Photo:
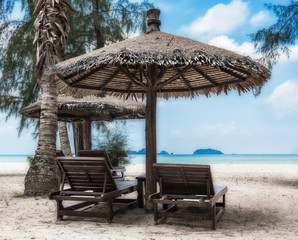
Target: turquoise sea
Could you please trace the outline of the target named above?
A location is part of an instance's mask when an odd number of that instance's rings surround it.
[[[202,155],[180,154],[173,155],[158,155],[157,161],[163,163],[177,163],[200,164],[298,164],[298,154],[234,154],[212,155]],[[0,162],[27,162],[27,155],[0,155]],[[145,155],[129,155],[130,163],[133,164],[145,164]]]
[[[233,154],[211,155],[203,155],[181,154],[175,155],[158,155],[157,161],[163,163],[177,163],[198,164],[298,164],[298,154]],[[145,155],[129,155],[131,164],[141,164],[145,163]]]

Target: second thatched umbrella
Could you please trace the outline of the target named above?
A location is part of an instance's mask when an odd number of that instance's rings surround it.
[[[107,121],[129,119],[145,119],[145,104],[128,99],[129,100],[123,100],[112,96],[100,97],[93,96],[77,97],[75,98],[71,96],[61,95],[58,98],[58,121],[69,122],[73,122],[75,150],[77,155],[78,150],[90,150],[92,146],[91,139],[91,121]],[[40,118],[40,113],[41,101],[38,101],[20,110],[20,113],[28,117],[36,118]]]
[[[54,66],[51,74],[55,74],[58,89],[67,88],[73,93],[91,94],[105,92],[114,93],[128,97],[146,97],[146,196],[155,192],[156,188],[152,164],[156,162],[156,100],[158,96],[166,98],[173,97],[188,96],[193,97],[200,94],[208,95],[212,93],[219,94],[234,89],[240,92],[246,92],[256,87],[261,87],[270,78],[270,72],[263,66],[248,58],[230,51],[212,46],[186,38],[159,31],[160,22],[158,18],[160,13],[159,9],[152,9],[147,12],[149,30],[146,34],[104,47],[87,54],[62,62]],[[147,209],[152,206],[146,205]]]
[[[87,118],[93,121],[108,121],[124,119],[141,119],[145,118],[145,104],[140,102],[134,101],[129,99],[124,101],[124,100],[111,96],[101,97],[91,96],[79,97],[75,97],[63,95],[59,95],[58,98],[58,121],[80,121]],[[28,117],[36,118],[40,118],[40,111],[41,101],[38,101],[28,106],[23,108],[20,113]]]

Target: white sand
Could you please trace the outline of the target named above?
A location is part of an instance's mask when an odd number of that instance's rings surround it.
[[[14,163],[12,162],[1,162],[0,165],[0,175],[11,174],[26,174],[27,171],[29,167],[29,163],[25,162]]]
[[[70,220],[56,221],[56,202],[43,198],[15,198],[14,194],[23,192],[24,174],[27,168],[14,168],[19,175],[15,175],[10,170],[7,175],[0,164],[0,240],[37,239],[70,239],[74,240],[89,239],[122,239],[137,240],[195,239],[297,239],[298,233],[298,165],[265,164],[261,165],[222,165],[216,164],[211,166],[215,183],[228,186],[226,213],[218,223],[216,232],[210,229],[210,223],[205,221],[192,221],[185,219],[176,220],[168,219],[157,225],[153,225],[153,215],[137,208],[115,216],[112,224],[107,224],[104,219],[85,219],[74,217]],[[127,169],[128,179],[132,179],[136,175],[144,171],[144,165],[129,165]]]

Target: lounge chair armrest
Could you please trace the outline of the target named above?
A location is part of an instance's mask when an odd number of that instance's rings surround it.
[[[211,199],[210,197],[209,204],[212,206],[214,206],[219,199],[227,192],[227,186],[215,186],[215,194]]]
[[[60,195],[60,191],[55,192],[49,193],[48,199],[49,197],[49,199],[53,199],[54,196]]]
[[[154,199],[157,199],[161,197],[160,194],[160,192],[157,192],[148,196],[148,200],[151,201]]]

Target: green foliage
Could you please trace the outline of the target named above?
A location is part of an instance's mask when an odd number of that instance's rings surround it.
[[[100,138],[96,140],[98,140],[98,147],[101,149],[106,149],[113,166],[117,166],[127,164],[129,163],[129,159],[127,158],[129,151],[129,147],[127,134],[127,130],[125,126],[125,122],[123,121],[116,121],[113,126],[105,126],[106,128],[104,132],[101,131],[99,134]]]
[[[18,192],[14,193],[13,197],[16,198],[24,198],[25,196],[23,192],[21,193]]]
[[[33,156],[29,156],[28,155],[27,160],[29,163],[29,165],[31,165],[33,161],[34,157]]]
[[[270,68],[277,62],[281,54],[284,53],[289,54],[288,46],[294,44],[297,37],[298,29],[298,4],[296,1],[292,1],[288,6],[268,4],[265,5],[268,9],[274,12],[278,18],[277,22],[268,28],[258,30],[256,34],[251,34],[251,38],[259,52],[261,52],[263,56],[261,60],[265,64]]]
[[[103,121],[94,121],[93,123],[92,121],[92,126],[96,128],[98,130],[103,132],[104,134],[107,130],[108,132],[108,128],[105,122]]]
[[[37,100],[39,93],[39,88],[36,82],[33,69],[34,69],[36,48],[32,43],[34,35],[33,28],[33,20],[31,16],[34,7],[34,3],[29,0],[30,4],[22,0],[22,8],[25,13],[23,20],[12,20],[8,18],[8,14],[12,11],[15,1],[0,1],[0,8],[4,13],[4,20],[0,22],[0,70],[2,74],[0,77],[0,110],[6,112],[8,117],[13,116],[17,116],[20,109]],[[19,131],[28,126],[34,121],[30,120],[26,121],[27,120],[22,116]]]
[[[21,6],[24,13],[24,18],[20,20],[13,20],[9,19],[9,15],[12,11],[17,0],[0,0],[0,73],[0,100],[0,111],[6,112],[8,117],[15,116],[19,116],[19,110],[40,98],[40,89],[35,77],[34,72],[36,48],[33,44],[34,35],[33,26],[34,18],[33,13],[35,5],[35,1],[21,1]],[[100,21],[102,27],[105,43],[108,44],[125,39],[130,32],[134,32],[138,30],[141,32],[146,32],[146,10],[154,6],[146,0],[140,3],[131,3],[127,0],[98,0]],[[90,0],[72,0],[71,3],[75,8],[80,10],[79,14],[68,13],[68,17],[71,31],[68,38],[66,51],[63,58],[66,59],[80,55],[95,49],[96,47],[96,35],[94,29],[92,14],[91,15],[92,7]],[[31,120],[21,116],[19,131],[33,124],[38,128],[38,121]]]

